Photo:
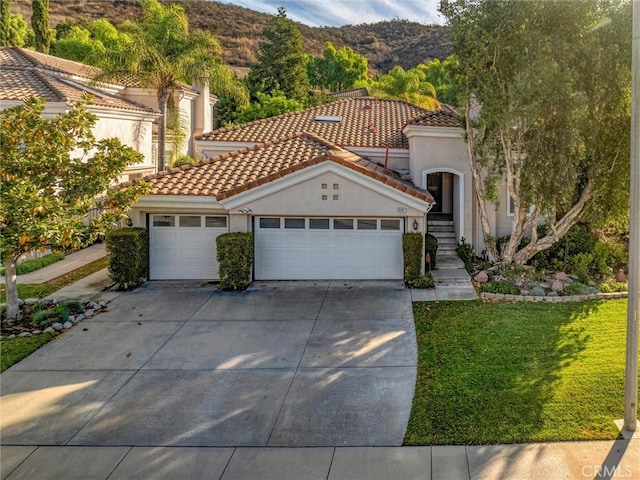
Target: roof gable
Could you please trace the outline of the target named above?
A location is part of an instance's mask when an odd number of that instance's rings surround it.
[[[216,130],[200,136],[197,140],[229,142],[258,142],[272,141],[297,132],[310,132],[340,147],[385,148],[388,143],[389,148],[409,149],[408,140],[401,131],[409,123],[418,121],[436,113],[399,100],[391,100],[368,97],[342,99],[338,101],[240,125]],[[324,122],[314,120],[319,116],[341,117],[340,122]]]
[[[409,182],[402,180],[399,175],[377,164],[336,146],[313,134],[307,133],[297,133],[272,142],[264,142],[253,147],[226,154],[207,160],[162,172],[143,178],[151,183],[153,195],[180,195],[213,196],[218,200],[222,200],[319,163],[331,161],[397,189],[428,203],[433,203],[433,199],[427,191],[418,188]],[[120,187],[126,187],[128,182]]]

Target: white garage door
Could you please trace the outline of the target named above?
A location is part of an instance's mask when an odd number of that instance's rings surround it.
[[[154,214],[150,218],[150,279],[155,280],[178,279],[202,279],[211,280],[218,279],[218,265],[216,257],[216,236],[228,232],[227,216]]]
[[[258,217],[254,219],[255,243],[255,275],[257,280],[340,279],[403,279],[402,239],[403,221],[398,218],[298,218]]]

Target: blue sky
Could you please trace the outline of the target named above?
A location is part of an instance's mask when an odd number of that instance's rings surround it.
[[[217,0],[226,3],[230,3],[252,9],[257,11],[275,14],[279,5],[286,8],[288,17],[296,21],[312,26],[341,26],[347,24],[373,23],[384,20],[390,20],[395,18],[406,19],[425,24],[443,24],[444,20],[438,13],[437,8],[440,0]]]

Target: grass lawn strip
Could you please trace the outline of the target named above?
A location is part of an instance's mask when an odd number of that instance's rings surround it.
[[[20,298],[41,298],[47,296],[64,287],[71,284],[108,266],[108,257],[105,257],[42,284],[18,284],[18,293]],[[17,337],[12,339],[0,338],[0,371],[4,371],[11,366],[28,356],[36,350],[57,336],[59,333],[48,333],[26,337]],[[5,294],[5,289],[4,285],[0,285],[0,301],[4,302]]]
[[[472,444],[611,439],[619,437],[612,420],[623,417],[625,346],[627,300],[621,299],[560,304],[460,302],[426,302],[413,304],[418,339],[419,367],[413,408],[405,440],[408,445],[442,444]]]

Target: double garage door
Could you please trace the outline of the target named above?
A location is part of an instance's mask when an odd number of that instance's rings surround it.
[[[403,218],[332,218],[254,217],[255,279],[261,280],[354,279],[403,279],[402,241]],[[219,278],[216,256],[216,236],[228,232],[228,220],[227,216],[154,214],[149,217],[150,235],[150,278],[155,280],[170,279],[201,279],[214,280]]]
[[[256,217],[254,221],[255,243],[255,276],[257,280],[347,279],[403,279],[402,239],[403,220],[398,218],[302,218],[280,217]]]

